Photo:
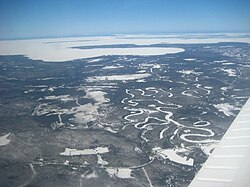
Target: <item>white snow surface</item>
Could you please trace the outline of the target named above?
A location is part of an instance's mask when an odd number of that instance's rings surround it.
[[[79,150],[77,149],[65,148],[65,151],[61,153],[60,154],[60,155],[67,156],[83,155],[91,155],[102,154],[107,153],[109,152],[109,148],[107,147],[97,147],[93,149],[87,149]]]
[[[96,76],[87,78],[87,81],[90,82],[108,81],[120,81],[131,80],[135,80],[145,78],[151,76],[151,74],[146,73],[143,73],[139,74],[131,74],[115,75],[100,76]]]
[[[4,146],[8,144],[9,144],[10,140],[10,139],[7,138],[11,135],[10,134],[9,132],[8,134],[6,134],[2,136],[0,136],[0,146]]]
[[[185,157],[187,156],[183,157],[178,154],[179,153],[187,151],[183,148],[177,149],[163,149],[159,147],[155,147],[154,149],[153,147],[153,152],[157,155],[163,158],[163,159],[167,159],[167,158],[172,161],[180,164],[186,165],[193,166],[194,162],[195,161],[191,158],[189,158]]]
[[[223,69],[221,70],[228,74],[228,76],[233,77],[237,76],[237,72],[233,69]]]
[[[223,103],[221,104],[216,104],[213,106],[219,110],[219,111],[224,113],[224,115],[229,116],[235,116],[234,111],[239,110],[242,108],[236,107],[235,106],[228,104],[230,103]]]
[[[118,39],[114,36],[107,36],[105,37],[82,37],[70,38],[42,39],[22,40],[0,41],[0,55],[24,55],[34,60],[53,61],[53,62],[68,61],[77,59],[90,58],[109,55],[139,55],[146,56],[157,55],[172,54],[181,52],[186,51],[182,48],[164,47],[155,47],[121,48],[95,48],[94,46],[101,45],[107,45],[126,44],[130,43],[135,44],[154,44],[155,42],[151,41],[147,41],[147,39],[143,42],[144,41],[122,39]],[[86,49],[72,48],[78,46],[92,46],[94,47],[90,49]],[[60,42],[61,40],[65,40],[65,42]]]
[[[187,58],[183,60],[187,61],[195,61],[197,59],[193,58]]]
[[[131,175],[132,169],[128,168],[121,168],[117,167],[119,168],[106,168],[106,170],[108,173],[110,177],[126,178],[133,178]]]
[[[106,55],[158,55],[178,53],[185,50],[181,48],[165,47],[153,47],[149,46],[147,47],[141,46],[133,48],[96,48],[94,46],[103,45],[131,44],[138,45],[167,44],[187,44],[207,43],[230,42],[245,42],[250,43],[250,38],[242,36],[238,34],[224,34],[224,37],[217,38],[215,34],[200,34],[188,35],[188,38],[182,37],[186,34],[180,35],[124,35],[102,36],[88,36],[82,37],[60,38],[35,39],[23,40],[6,40],[0,41],[0,55],[24,55],[34,60],[52,61],[56,62],[95,57]],[[79,46],[93,46],[91,49],[87,49],[71,48]],[[202,36],[198,38],[197,36]]]

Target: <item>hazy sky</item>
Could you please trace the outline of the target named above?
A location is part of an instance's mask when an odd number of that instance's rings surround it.
[[[111,34],[120,33],[145,33],[202,32],[250,32],[250,0],[0,0],[0,39],[13,38],[21,38],[71,36]]]

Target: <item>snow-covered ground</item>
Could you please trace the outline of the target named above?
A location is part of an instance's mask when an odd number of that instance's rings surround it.
[[[77,149],[65,148],[65,151],[61,153],[60,154],[60,155],[67,156],[83,155],[91,155],[102,154],[107,153],[109,152],[109,148],[107,147],[97,147],[93,149],[87,149],[79,150]]]
[[[110,69],[114,69],[123,68],[125,66],[117,65],[114,65],[110,66],[106,66],[101,69],[107,70]]]
[[[108,55],[141,55],[146,56],[157,55],[172,54],[182,52],[185,50],[181,48],[159,47],[149,47],[127,48],[96,48],[86,49],[72,48],[79,46],[104,45],[113,45],[130,42],[131,41],[122,40],[122,42],[118,40],[113,37],[95,37],[98,42],[94,41],[90,42],[74,42],[75,40],[79,40],[82,38],[72,38],[72,42],[60,43],[52,43],[51,41],[63,40],[61,39],[42,39],[28,40],[6,41],[0,41],[0,55],[24,55],[34,60],[53,61],[58,62],[62,61],[66,61],[85,58],[89,58]]]
[[[4,146],[8,144],[9,144],[10,140],[10,139],[7,138],[11,135],[10,134],[9,132],[8,134],[6,134],[2,136],[0,136],[0,146]]]
[[[155,152],[155,154],[163,158],[163,159],[167,159],[167,158],[174,162],[185,165],[193,166],[194,162],[195,161],[191,158],[189,158],[185,157],[187,156],[183,157],[178,154],[179,153],[187,150],[183,149],[163,149],[159,147],[155,147],[154,149],[153,147],[153,152]]]
[[[223,71],[228,74],[229,77],[233,77],[237,76],[237,72],[233,69],[220,69]]]
[[[87,78],[88,83],[89,82],[108,81],[116,81],[133,80],[141,79],[151,76],[151,74],[146,73],[142,73],[140,74],[131,74],[117,75],[103,76],[99,76],[91,77]]]
[[[250,37],[242,37],[242,35],[232,34],[224,34],[223,37],[216,37],[216,35],[210,34],[198,34],[199,38],[197,38],[197,34],[193,35],[188,34],[188,38],[182,37],[186,35],[182,34],[183,35],[125,35],[81,37],[65,38],[34,39],[30,40],[10,40],[0,41],[0,55],[24,55],[34,60],[55,61],[65,61],[84,58],[88,58],[101,56],[106,55],[158,55],[178,53],[185,50],[181,48],[165,47],[147,47],[141,46],[130,48],[116,48],[95,48],[95,46],[100,45],[106,45],[129,44],[139,45],[166,44],[185,44],[190,43],[194,44],[201,43],[235,42],[245,42],[250,43]],[[82,49],[74,48],[78,46],[93,46],[93,48]]]
[[[236,107],[235,106],[228,104],[230,103],[224,103],[220,104],[216,104],[213,106],[219,110],[219,111],[224,113],[224,115],[229,116],[235,116],[234,111],[240,110],[242,108]]]
[[[193,58],[187,58],[183,60],[187,61],[195,61],[197,59]]]
[[[106,170],[108,173],[110,177],[126,178],[133,178],[131,175],[132,169],[128,168],[106,168]]]

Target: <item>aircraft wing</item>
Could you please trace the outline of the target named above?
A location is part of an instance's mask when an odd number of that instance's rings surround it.
[[[218,145],[214,150],[202,167],[189,186],[190,187],[250,187],[250,97],[243,107],[240,112],[227,131]]]

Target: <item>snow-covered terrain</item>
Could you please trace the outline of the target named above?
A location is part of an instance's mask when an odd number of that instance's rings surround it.
[[[106,55],[145,55],[149,56],[154,55],[159,55],[179,53],[184,51],[184,48],[172,47],[161,47],[149,46],[155,44],[187,44],[228,42],[246,42],[250,43],[250,39],[247,35],[227,34],[223,33],[223,37],[219,37],[219,38],[212,34],[188,34],[186,39],[185,34],[181,35],[125,35],[103,36],[92,36],[69,38],[55,38],[43,39],[0,41],[0,55],[24,55],[34,60],[53,61],[67,61],[76,59],[96,57]],[[115,46],[122,44],[133,44],[138,46],[136,47],[132,47],[120,48]],[[94,46],[102,46],[105,45],[114,45],[115,47],[103,48],[97,48]],[[186,61],[192,61],[196,59],[187,58]],[[85,49],[77,48],[78,46],[83,47],[88,47]],[[148,46],[142,46],[147,44]]]

